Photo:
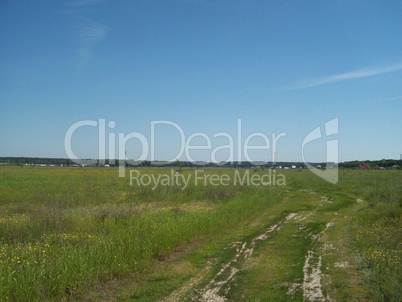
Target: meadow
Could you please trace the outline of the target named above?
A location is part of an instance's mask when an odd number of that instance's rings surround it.
[[[186,187],[175,185],[144,186],[130,181],[129,177],[119,178],[117,168],[2,166],[0,170],[0,301],[148,301],[169,300],[169,295],[178,294],[170,300],[205,300],[203,289],[210,286],[207,280],[222,269],[226,260],[237,265],[233,271],[239,274],[227,277],[230,289],[218,288],[217,293],[232,301],[288,301],[291,294],[294,301],[313,300],[318,297],[309,296],[305,265],[310,256],[324,250],[327,241],[338,248],[338,256],[331,253],[323,254],[313,262],[329,269],[321,277],[323,296],[341,300],[349,295],[374,301],[401,301],[402,294],[402,170],[340,170],[340,182],[336,185],[325,182],[307,170],[276,170],[277,181],[280,173],[285,180],[278,184],[257,185],[267,170],[252,169],[247,172],[256,181],[255,185],[234,183],[236,169],[203,169],[216,177],[213,181],[190,181]],[[177,172],[181,177],[194,177],[194,169],[185,168],[179,173],[176,168],[136,168],[142,175],[170,175]],[[242,254],[239,248],[227,249],[228,244],[244,240],[255,254]],[[254,236],[275,223],[280,231],[269,237],[268,230],[263,241]],[[356,274],[354,287],[343,286],[345,270]],[[275,255],[282,260],[277,264],[261,269]],[[339,255],[344,255],[350,264],[341,269]],[[268,273],[276,276],[269,286],[264,283]],[[201,276],[197,283],[192,279]],[[190,281],[190,286],[182,287]]]

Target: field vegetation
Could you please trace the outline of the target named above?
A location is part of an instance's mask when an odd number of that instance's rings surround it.
[[[285,185],[251,186],[230,183],[226,185],[195,185],[192,180],[184,190],[177,186],[157,186],[154,191],[148,186],[131,186],[128,178],[119,178],[116,168],[47,167],[25,167],[3,166],[0,170],[0,301],[98,301],[113,300],[130,301],[185,300],[224,297],[234,301],[274,301],[332,299],[344,302],[344,297],[355,297],[355,301],[402,301],[402,174],[400,170],[340,170],[340,182],[336,185],[325,182],[307,170],[280,170],[286,179]],[[314,268],[319,270],[320,292],[309,291]],[[235,169],[211,168],[208,173],[234,178]],[[170,173],[172,168],[152,168],[137,168],[144,174]],[[263,175],[268,170],[250,169],[250,175]],[[185,176],[193,175],[195,169],[185,168],[181,173]],[[225,286],[213,286],[219,278],[225,279]]]

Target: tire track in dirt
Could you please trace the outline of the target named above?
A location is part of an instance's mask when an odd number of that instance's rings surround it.
[[[322,290],[322,256],[317,252],[313,250],[308,250],[306,255],[304,264],[303,269],[303,283],[294,283],[289,289],[287,293],[293,296],[297,289],[301,289],[303,293],[303,297],[305,301],[315,302],[324,301],[331,301],[331,297],[325,297]],[[326,224],[324,230],[317,234],[310,234],[312,240],[312,244],[317,241],[320,241],[321,238],[329,228],[335,224],[332,220]],[[327,202],[332,203],[329,197],[323,196],[321,198],[321,204],[318,206],[322,206],[322,204]],[[317,210],[314,210],[309,213],[302,219],[297,219],[300,221],[314,214]]]
[[[296,217],[296,213],[289,213],[285,219],[270,227],[263,233],[255,237],[248,243],[247,241],[243,242],[232,242],[229,247],[236,247],[236,255],[223,265],[221,269],[210,281],[205,287],[197,291],[196,296],[192,298],[193,301],[212,302],[223,302],[227,300],[226,296],[230,290],[229,281],[231,281],[240,270],[240,262],[251,257],[253,253],[258,241],[263,241],[267,239],[270,234],[281,229],[283,225]]]
[[[229,261],[223,264],[221,268],[203,288],[195,290],[191,298],[192,301],[213,302],[222,302],[227,301],[227,296],[231,289],[230,284],[242,267],[242,262],[252,257],[254,251],[259,241],[264,241],[273,233],[280,230],[284,225],[292,220],[299,221],[303,221],[314,215],[319,207],[326,203],[332,203],[331,199],[322,195],[320,198],[321,203],[316,209],[298,214],[294,213],[290,213],[281,221],[269,227],[262,233],[255,237],[250,241],[240,241],[232,242],[226,247],[235,249],[236,253]],[[303,268],[303,282],[292,284],[287,293],[293,296],[297,290],[302,290],[304,301],[331,301],[330,296],[324,296],[322,286],[322,255],[315,249],[311,249],[307,251]],[[196,288],[198,284],[205,280],[213,266],[210,261],[195,277],[191,279],[167,298],[162,301],[166,302],[177,301],[192,289]],[[310,234],[313,243],[319,241],[328,229],[335,224],[331,220],[319,234]],[[309,194],[316,194],[314,191]]]
[[[322,256],[310,249],[307,253],[305,261],[303,268],[303,285],[302,283],[303,296],[306,301],[328,301],[332,300],[328,297],[325,297],[322,291],[322,273],[321,269],[322,265]],[[334,222],[327,222],[325,229],[316,235],[312,235],[312,242],[319,241],[322,236],[324,235],[328,228],[334,225]]]
[[[182,286],[178,289],[173,292],[166,298],[161,301],[165,302],[175,302],[179,301],[182,296],[192,288],[202,281],[202,280],[210,270],[212,265],[209,261],[206,266],[200,271],[198,273],[196,276],[192,278],[188,281]]]

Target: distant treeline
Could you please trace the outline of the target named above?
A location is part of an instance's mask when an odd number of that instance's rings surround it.
[[[62,158],[44,158],[22,157],[0,157],[0,164],[19,165],[32,165],[79,166],[118,166],[121,162],[121,165],[130,166],[148,167],[152,166],[165,167],[216,167],[239,168],[254,168],[258,167],[263,168],[287,168],[294,169],[307,168],[304,162],[250,162],[246,161],[240,162],[223,162],[219,163],[201,162],[176,161],[172,162],[162,161],[137,161],[129,160],[123,161],[115,160],[83,159],[74,161],[70,159]],[[402,160],[388,159],[381,159],[383,160],[365,161],[354,161],[342,162],[338,164],[338,168],[360,169],[385,168],[400,168],[402,165]],[[313,166],[319,168],[333,167],[337,166],[332,163],[309,163]]]
[[[339,163],[339,167],[342,168],[349,168],[353,169],[360,168],[367,168],[365,169],[374,168],[400,168],[402,165],[402,160],[388,159],[381,159],[383,160],[378,160],[368,161],[370,160],[364,161],[350,161]]]
[[[25,157],[0,157],[0,163],[4,164],[21,165],[26,165],[24,164],[33,165],[39,165],[43,164],[48,165],[65,165],[67,166],[76,164],[72,161],[73,160],[62,158],[47,158]]]
[[[253,167],[270,168],[286,167],[291,168],[305,168],[304,163],[300,162],[250,162],[246,161],[240,162],[223,162],[219,163],[203,162],[175,161],[171,162],[165,161],[138,161],[128,160],[122,161],[116,160],[82,159],[74,161],[70,159],[62,158],[43,158],[21,157],[0,157],[0,164],[21,165],[35,165],[80,166],[117,166],[120,164],[127,166],[139,166],[148,167],[152,166],[167,167],[197,167],[201,166],[206,167],[251,168]],[[312,166],[325,167],[327,163],[313,163]]]

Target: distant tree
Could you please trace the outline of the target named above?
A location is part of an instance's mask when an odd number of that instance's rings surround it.
[[[145,167],[149,167],[153,164],[149,161],[145,161],[147,160],[143,161],[140,165],[140,166]]]
[[[179,160],[176,161],[176,166],[180,168],[179,169],[178,172],[181,173],[182,171],[183,163]]]

